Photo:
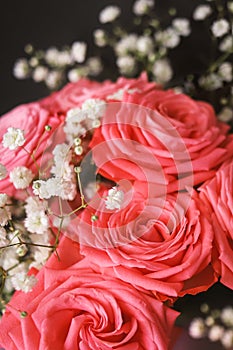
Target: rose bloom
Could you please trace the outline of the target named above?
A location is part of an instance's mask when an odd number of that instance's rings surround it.
[[[68,262],[63,265],[53,254],[52,260],[37,274],[38,282],[31,293],[17,292],[8,305],[5,313],[0,323],[1,335],[1,345],[8,350],[55,349],[59,350],[110,349],[144,349],[167,350],[173,325],[178,313],[172,309],[168,308],[154,298],[152,294],[145,291],[136,289],[131,285],[117,279],[113,276],[106,276],[94,272],[89,268],[78,262],[65,268]],[[59,250],[67,253],[62,255],[66,259],[74,250],[73,242],[66,238],[59,245]]]
[[[93,199],[91,203],[78,217],[73,231],[77,234],[76,239],[81,244],[81,252],[89,260],[93,269],[112,275],[133,285],[137,288],[143,288],[153,292],[157,299],[174,301],[178,297],[187,294],[195,294],[208,289],[217,280],[210,264],[211,260],[213,233],[213,229],[208,219],[208,214],[195,191],[191,199],[185,195],[181,197],[169,194],[166,199],[161,197],[143,199],[143,193],[135,193],[130,201],[119,210],[108,210],[103,206],[107,193],[103,194],[97,205],[97,200]],[[96,213],[93,221],[92,213]],[[76,238],[74,233],[72,239]],[[125,198],[127,202],[127,192]]]
[[[66,112],[70,109],[75,107],[79,107],[86,99],[95,98],[106,100],[107,102],[111,102],[119,99],[117,97],[113,96],[121,90],[124,92],[130,91],[132,94],[134,90],[149,91],[155,88],[159,88],[159,86],[153,82],[148,82],[146,74],[142,74],[138,79],[129,79],[122,77],[118,79],[116,83],[109,81],[99,82],[93,81],[86,79],[81,79],[75,83],[70,83],[66,85],[63,89],[40,101],[41,105],[48,109],[59,112]]]
[[[110,106],[102,120],[102,126],[95,131],[91,144],[94,160],[103,176],[118,181],[123,178],[133,180],[141,178],[137,167],[144,171],[152,168],[151,159],[148,163],[148,157],[145,157],[145,151],[149,152],[155,157],[154,165],[157,159],[167,178],[170,183],[169,176],[179,179],[193,175],[194,185],[199,184],[214,176],[216,170],[223,162],[233,154],[233,136],[227,135],[230,127],[226,124],[218,121],[212,107],[207,103],[193,100],[185,94],[177,94],[171,90],[164,91],[155,89],[148,92],[136,92],[132,94],[125,94],[121,104],[118,109]],[[129,140],[135,141],[130,144]],[[101,145],[101,152],[98,146]]]
[[[212,220],[214,229],[214,242],[213,265],[217,273],[221,278],[221,282],[229,288],[233,289],[233,262],[232,258],[233,246],[233,234],[232,230],[233,224],[233,186],[232,188],[233,180],[233,161],[225,162],[213,179],[203,184],[200,189],[201,193],[200,197],[204,204],[209,208],[211,220]]]
[[[8,174],[16,167],[20,166],[24,166],[36,172],[37,170],[31,156],[25,150],[31,152],[37,148],[39,142],[41,143],[33,157],[39,162],[43,152],[52,133],[61,122],[62,120],[62,116],[58,116],[55,112],[54,114],[49,112],[37,103],[31,103],[16,107],[11,111],[7,113],[0,118],[0,140],[2,141],[3,136],[6,132],[8,127],[18,128],[24,131],[24,136],[26,140],[22,147],[12,150],[3,147],[3,145],[0,141],[0,155],[1,163],[6,167]],[[16,191],[9,179],[9,175],[5,179],[0,181],[0,192],[6,193],[10,196],[16,194]],[[49,124],[52,128],[51,131],[45,131],[45,126]]]

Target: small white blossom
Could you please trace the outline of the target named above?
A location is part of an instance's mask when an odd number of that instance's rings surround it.
[[[6,148],[10,148],[8,149],[13,150],[21,146],[25,143],[24,132],[24,131],[18,128],[10,127],[6,130],[8,131],[3,135],[3,142],[2,140],[3,146]]]
[[[224,107],[220,112],[218,115],[218,118],[220,121],[227,122],[231,121],[233,118],[233,112],[232,108],[226,107]]]
[[[90,76],[96,76],[102,72],[103,68],[102,62],[101,61],[99,57],[90,57],[87,61],[87,68]]]
[[[221,20],[214,21],[214,22],[211,27],[212,32],[215,37],[221,37],[228,32],[230,27],[229,22],[225,19],[219,19]]]
[[[154,45],[153,41],[150,37],[146,36],[142,36],[138,38],[137,43],[137,48],[138,52],[144,55],[147,55],[153,51]]]
[[[219,77],[220,76],[214,73],[212,73],[207,76],[200,77],[200,79],[198,81],[200,86],[209,91],[212,91],[217,89],[221,87],[222,87],[222,79]]]
[[[34,68],[39,64],[39,62],[38,58],[34,57],[33,57],[29,59],[29,65]]]
[[[160,44],[166,48],[173,48],[177,46],[180,42],[180,38],[176,31],[172,28],[167,28],[166,30],[157,32],[155,35],[155,40],[160,43]]]
[[[0,193],[0,207],[2,208],[6,205],[8,198],[7,194],[3,193]]]
[[[62,80],[62,73],[60,71],[56,70],[53,70],[49,72],[45,80],[46,86],[50,89],[56,89],[60,84]]]
[[[68,110],[66,114],[66,122],[74,122],[79,123],[85,120],[86,118],[86,113],[82,112],[84,111],[78,107],[77,108],[73,108]]]
[[[80,63],[84,62],[86,56],[87,44],[84,42],[74,42],[72,45],[71,50],[71,54],[74,61]]]
[[[4,226],[7,225],[8,221],[11,219],[11,215],[9,207],[5,206],[4,208],[0,208],[0,226]]]
[[[9,241],[7,237],[7,233],[5,229],[2,227],[0,227],[0,247],[2,247],[10,243],[9,242]]]
[[[117,189],[117,187],[114,187],[108,191],[108,195],[105,201],[105,205],[107,209],[113,210],[116,209],[120,209],[122,205],[124,198],[124,192],[120,190]]]
[[[18,79],[24,79],[28,77],[30,69],[29,66],[28,61],[24,58],[22,58],[17,60],[13,68],[13,72],[14,76]]]
[[[185,18],[176,18],[172,21],[172,25],[176,31],[178,35],[184,36],[188,36],[191,33],[190,24],[189,20]]]
[[[70,150],[70,146],[65,143],[61,143],[63,144],[57,144],[53,150],[52,153],[54,156],[54,161],[56,165],[56,163],[65,162],[70,162],[72,157],[71,151]]]
[[[63,67],[68,65],[72,63],[73,59],[72,55],[67,50],[62,50],[64,51],[59,51],[57,57],[56,66],[61,67]]]
[[[233,1],[229,1],[227,4],[227,6],[230,12],[233,13]]]
[[[27,275],[23,272],[17,272],[19,273],[15,273],[11,278],[11,281],[13,285],[16,290],[20,290],[26,293],[30,292],[33,288],[37,282],[37,277],[36,279],[35,275]]]
[[[139,16],[146,14],[152,7],[153,9],[154,4],[154,0],[136,0],[133,6],[133,13],[138,16]]]
[[[113,21],[120,15],[121,11],[119,7],[117,6],[107,6],[101,11],[99,15],[99,19],[100,23],[108,23]]]
[[[126,55],[131,52],[132,53],[136,51],[137,49],[137,44],[138,36],[135,34],[129,34],[118,41],[115,46],[114,49],[117,55],[122,56]]]
[[[37,211],[33,213],[31,212],[29,216],[27,216],[24,222],[25,226],[29,232],[39,234],[43,234],[48,231],[49,226],[49,222],[48,217],[44,212],[45,211]]]
[[[213,342],[220,340],[222,338],[224,331],[224,327],[217,325],[213,325],[210,329],[208,333],[208,338]]]
[[[199,21],[206,19],[212,12],[212,10],[210,6],[211,5],[201,5],[197,6],[193,14],[193,19]]]
[[[69,73],[68,71],[67,75],[69,82],[75,83],[76,82],[82,78],[82,74],[81,76],[79,69],[74,68],[74,69],[69,70]]]
[[[0,180],[4,180],[2,179],[6,178],[7,174],[7,171],[4,165],[0,163]]]
[[[38,180],[34,181],[32,186],[33,192],[36,196],[39,196],[39,198],[44,199],[49,199],[51,196],[49,191],[47,187],[47,182],[44,180]]]
[[[48,68],[43,66],[37,66],[34,70],[32,74],[32,79],[36,82],[41,82],[45,80],[48,74]]]
[[[226,330],[223,335],[221,339],[221,342],[226,349],[228,349],[232,348],[233,344],[233,331],[231,328],[230,330]]]
[[[131,75],[132,74],[135,72],[136,62],[135,58],[131,56],[127,55],[128,56],[123,56],[118,58],[116,63],[119,69],[121,74]]]
[[[202,318],[194,318],[191,323],[189,327],[189,335],[194,338],[198,339],[203,337],[205,335],[206,331],[206,329],[204,321]]]
[[[50,47],[50,48],[46,50],[45,55],[45,61],[49,64],[55,66],[57,65],[57,58],[59,54],[59,52],[57,48],[55,47]]]
[[[219,67],[218,72],[223,81],[230,82],[231,82],[233,78],[232,71],[232,64],[229,62],[226,62],[222,63]]]
[[[44,264],[45,264],[49,257],[50,251],[50,250],[45,248],[37,247],[37,248],[33,254],[34,261],[30,264],[29,268],[31,268],[33,267],[39,270],[41,269]]]
[[[230,306],[228,306],[224,308],[223,309],[221,312],[220,317],[222,321],[224,324],[225,325],[229,327],[233,327],[233,308]]]
[[[13,184],[16,189],[23,189],[27,188],[30,184],[34,176],[31,170],[23,166],[21,166],[14,168],[10,173],[10,180]]]
[[[154,75],[157,82],[160,83],[165,83],[169,81],[172,77],[173,76],[173,72],[170,64],[168,60],[166,59],[160,59],[155,62],[152,69],[153,75]]]
[[[96,29],[93,34],[94,36],[94,40],[95,44],[99,47],[103,47],[107,45],[107,39],[106,32],[104,30],[100,29]]]
[[[86,113],[87,114],[89,119],[93,119],[92,120],[100,117],[103,116],[104,113],[106,108],[106,103],[104,100],[96,99],[87,99],[82,105],[82,111]]]
[[[34,213],[37,212],[45,211],[47,208],[47,202],[43,200],[43,201],[38,199],[40,198],[31,196],[26,199],[25,209],[27,216],[29,216]]]
[[[219,50],[223,52],[227,52],[231,50],[233,47],[233,36],[231,35],[229,35],[225,37],[221,42],[219,46]]]

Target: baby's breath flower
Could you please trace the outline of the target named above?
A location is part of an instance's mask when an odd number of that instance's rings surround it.
[[[78,68],[74,68],[74,69],[69,70],[67,74],[67,75],[69,82],[70,82],[74,83],[78,81],[82,76],[80,73],[80,70]]]
[[[13,285],[16,290],[20,290],[26,293],[30,292],[33,288],[37,282],[37,277],[36,279],[35,275],[27,275],[23,272],[18,272],[11,277],[11,281]]]
[[[153,39],[152,41],[151,37],[146,36],[142,36],[138,38],[137,43],[137,49],[139,53],[143,55],[147,55],[153,51],[154,46]]]
[[[7,238],[7,234],[6,230],[2,227],[0,227],[0,247],[4,246],[8,244],[9,244],[9,240]]]
[[[101,61],[99,57],[90,57],[87,61],[87,67],[88,71],[91,76],[95,76],[99,75],[102,71],[103,70],[103,66]]]
[[[224,107],[220,112],[218,115],[218,118],[220,121],[227,122],[231,121],[233,118],[233,112],[232,108],[226,107]]]
[[[210,6],[211,5],[206,5],[201,5],[197,6],[195,10],[194,11],[193,15],[193,19],[199,21],[206,19],[212,12],[212,10]]]
[[[152,8],[153,8],[154,4],[154,0],[136,0],[133,6],[133,13],[138,16],[141,16],[145,14]]]
[[[230,349],[233,345],[233,330],[231,329],[227,330],[226,330],[223,335],[221,339],[221,342],[223,346],[227,349]]]
[[[160,31],[155,34],[155,40],[163,46],[167,48],[173,48],[177,46],[180,42],[180,38],[176,31],[172,28],[169,28],[163,31]]]
[[[229,1],[227,4],[227,6],[230,12],[233,13],[233,1]]]
[[[96,29],[93,34],[94,38],[94,40],[95,44],[99,47],[103,47],[107,45],[107,39],[106,32],[104,30],[100,29]]]
[[[108,23],[114,21],[120,15],[121,11],[119,7],[117,6],[107,6],[101,11],[99,15],[99,19],[100,23]]]
[[[221,312],[220,317],[222,321],[224,324],[225,325],[229,327],[233,327],[233,308],[230,306],[228,306],[224,308],[223,309]]]
[[[175,30],[176,30],[177,34],[183,36],[187,36],[189,35],[191,31],[190,27],[190,23],[188,19],[184,18],[176,18],[172,21],[172,25]]]
[[[202,318],[194,318],[191,323],[189,327],[189,332],[190,336],[197,339],[202,338],[205,334],[206,333],[206,329],[204,321]]]
[[[82,105],[82,111],[86,113],[88,117],[88,118],[93,120],[99,117],[103,116],[104,113],[106,108],[106,103],[104,100],[96,99],[87,99]]]
[[[34,70],[32,74],[32,79],[36,82],[41,82],[45,80],[47,76],[48,72],[48,68],[43,66],[37,66]]]
[[[116,187],[114,187],[108,191],[108,195],[105,201],[105,205],[107,209],[113,210],[116,209],[120,209],[122,205],[124,199],[124,195],[123,191],[117,189],[119,188]]]
[[[24,134],[23,130],[22,130],[18,128],[10,127],[6,130],[8,131],[3,135],[3,142],[2,140],[3,146],[6,148],[10,148],[8,149],[13,150],[24,144],[25,142]]]
[[[119,57],[116,62],[117,65],[119,69],[121,74],[129,75],[129,76],[133,74],[135,71],[136,65],[136,61],[134,57],[129,55],[124,56],[120,57]]]
[[[127,35],[118,41],[115,46],[114,49],[117,55],[122,56],[126,55],[131,52],[135,52],[137,48],[137,43],[138,37],[137,35],[132,33],[132,34]]]
[[[74,61],[80,63],[84,62],[86,56],[87,44],[84,42],[74,42],[72,45],[71,50],[71,54]]]
[[[48,88],[52,90],[57,88],[61,83],[63,78],[62,72],[61,72],[58,70],[53,70],[49,72],[45,80],[45,82]]]
[[[43,212],[45,211],[36,211],[35,213],[31,212],[29,216],[27,216],[24,222],[25,226],[29,232],[39,234],[43,234],[48,231],[49,225],[49,221],[47,215]]]
[[[57,58],[59,54],[59,52],[57,48],[55,47],[51,47],[47,49],[45,53],[45,57],[44,55],[45,60],[48,64],[53,66],[57,66]]]
[[[213,342],[220,340],[222,337],[224,332],[224,328],[222,326],[218,325],[213,325],[210,329],[208,333],[208,338]]]
[[[230,26],[228,21],[225,19],[221,19],[214,21],[214,22],[211,27],[212,32],[215,37],[221,37],[226,34],[229,30]]]
[[[231,82],[233,78],[232,71],[232,64],[229,62],[226,62],[222,63],[219,67],[218,72],[223,81],[230,82]]]
[[[32,180],[34,176],[34,175],[31,170],[23,166],[18,166],[20,167],[15,167],[10,173],[10,180],[13,184],[16,189],[24,189],[28,187]]]
[[[227,35],[229,36],[224,37],[219,46],[219,50],[223,52],[227,52],[231,50],[233,50],[233,36],[231,35]]]
[[[45,211],[47,208],[47,202],[44,200],[40,200],[38,199],[40,198],[31,196],[26,199],[25,209],[27,216],[29,216],[34,213],[37,212]]]
[[[0,193],[0,207],[2,208],[6,205],[8,198],[7,194],[3,193]]]
[[[198,81],[200,86],[207,90],[212,91],[217,89],[221,87],[222,87],[222,79],[219,77],[220,76],[214,73],[208,74],[210,75],[200,77],[200,79]]]
[[[4,208],[0,208],[0,226],[6,226],[8,222],[11,218],[11,213],[9,207],[5,206]]]
[[[3,180],[7,175],[7,171],[4,165],[0,163],[0,180]]]
[[[160,59],[155,62],[152,69],[153,75],[154,75],[157,82],[160,83],[165,83],[169,81],[172,77],[173,73],[171,66],[168,60],[166,59]]]
[[[21,58],[17,60],[13,68],[13,72],[14,76],[18,79],[24,79],[28,77],[29,76],[30,68],[27,59],[23,58]]]

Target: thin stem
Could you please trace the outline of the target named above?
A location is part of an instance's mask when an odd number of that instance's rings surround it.
[[[37,169],[38,173],[40,173],[40,170],[35,158],[33,153],[31,153],[24,147],[22,147],[27,154],[31,157]]]

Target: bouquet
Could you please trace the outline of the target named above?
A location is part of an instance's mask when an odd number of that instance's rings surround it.
[[[194,99],[178,89],[162,86],[163,81],[155,82],[143,71],[137,78],[119,77],[115,82],[108,80],[99,82],[83,77],[40,100],[19,106],[0,118],[0,264],[1,298],[0,345],[6,350],[53,349],[69,350],[74,349],[173,349],[179,334],[178,324],[179,314],[176,304],[186,295],[194,295],[206,291],[218,282],[233,290],[232,231],[233,205],[233,137],[229,125],[217,116],[211,103]],[[195,319],[190,326],[190,334],[197,338],[208,334],[212,341],[221,340],[226,349],[233,346],[232,316],[233,310],[229,307],[213,317],[206,304],[202,309],[207,319]],[[140,0],[135,11],[144,8],[145,14],[152,6],[152,1],[146,1],[146,7],[140,7]],[[112,20],[120,14],[111,8]],[[103,11],[102,24],[109,17]],[[83,52],[80,46],[77,52]]]

